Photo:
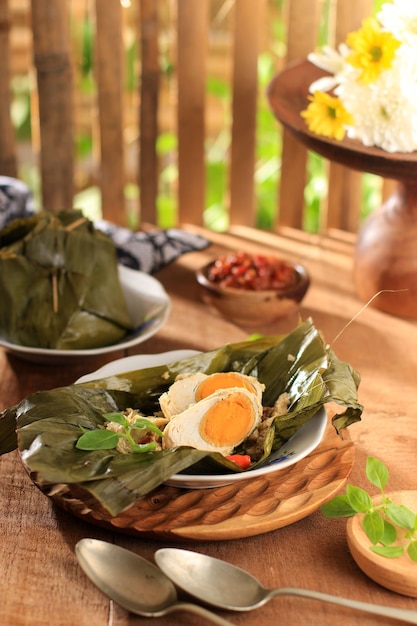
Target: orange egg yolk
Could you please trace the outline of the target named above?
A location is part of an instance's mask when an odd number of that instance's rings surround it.
[[[220,389],[225,389],[235,387],[244,388],[253,393],[255,392],[253,385],[239,374],[235,372],[227,372],[225,373],[217,373],[209,376],[198,385],[195,396],[197,401],[199,401],[203,399]]]
[[[206,441],[217,446],[233,446],[238,444],[249,435],[253,428],[254,420],[254,408],[249,398],[245,395],[237,391],[222,399],[209,408],[200,422],[199,431],[202,438]]]

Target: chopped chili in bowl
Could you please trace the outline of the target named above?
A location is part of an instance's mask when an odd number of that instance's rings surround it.
[[[202,300],[228,320],[246,328],[253,328],[268,325],[293,313],[297,310],[311,282],[307,269],[299,263],[291,263],[271,255],[261,254],[253,254],[240,252],[229,252],[206,264],[196,272],[196,277],[201,289]]]
[[[297,273],[293,267],[283,260],[273,256],[269,256],[258,254],[251,254],[244,252],[236,252],[221,256],[210,267],[208,273],[208,279],[222,287],[228,287],[255,291],[268,290],[285,289],[296,284],[298,279]]]

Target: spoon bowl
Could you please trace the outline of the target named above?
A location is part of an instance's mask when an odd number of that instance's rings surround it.
[[[90,579],[103,593],[122,607],[135,614],[147,617],[161,617],[173,611],[187,611],[195,613],[220,626],[233,626],[230,622],[202,607],[190,603],[178,602],[176,590],[171,580],[164,575],[160,569],[142,557],[130,551],[110,543],[94,539],[87,538],[79,541],[76,546],[75,552],[81,568]]]
[[[310,590],[290,587],[285,588],[267,589],[253,576],[242,569],[222,560],[188,550],[173,548],[162,548],[156,552],[155,557],[156,562],[162,571],[181,589],[203,602],[224,609],[238,611],[247,611],[260,607],[275,596],[284,595],[292,595],[304,597],[335,604],[357,610],[396,619],[411,624],[417,624],[417,611],[372,604]]]

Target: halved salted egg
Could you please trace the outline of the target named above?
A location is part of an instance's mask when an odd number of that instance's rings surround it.
[[[167,392],[161,395],[159,400],[161,408],[165,417],[169,419],[173,416],[183,412],[193,404],[198,402],[221,389],[236,388],[242,388],[246,389],[257,397],[260,403],[265,386],[258,381],[255,377],[249,376],[235,372],[220,372],[209,375],[202,373],[181,374],[177,379],[170,387]]]
[[[196,373],[192,374],[186,373],[178,376],[175,382],[171,385],[167,391],[160,396],[159,401],[160,406],[165,417],[169,419],[174,415],[181,413],[196,401],[195,397],[196,389],[201,381],[207,377],[207,375],[203,373]]]
[[[192,405],[181,413],[172,417],[164,429],[163,448],[169,448],[180,446],[188,446],[211,452],[219,452],[224,455],[230,454],[235,448],[247,438],[260,423],[263,411],[261,403],[256,394],[243,387],[241,388],[234,387],[216,391]]]

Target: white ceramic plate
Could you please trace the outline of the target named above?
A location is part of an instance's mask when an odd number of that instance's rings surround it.
[[[327,424],[327,414],[323,407],[303,426],[299,429],[287,443],[270,457],[265,465],[256,469],[234,474],[206,475],[196,475],[183,473],[174,475],[164,483],[171,486],[189,489],[197,489],[218,487],[278,471],[294,464],[305,457],[317,447],[323,438]],[[135,355],[117,360],[107,364],[98,370],[84,376],[75,382],[84,383],[99,378],[106,377],[130,371],[171,363],[195,355],[197,351],[182,350],[153,355]]]
[[[110,376],[136,370],[172,363],[200,353],[194,350],[175,350],[168,352],[150,355],[134,355],[126,357],[110,362],[93,372],[84,375],[75,381],[77,383],[83,383]]]
[[[103,354],[107,354],[132,347],[143,342],[152,336],[165,324],[171,309],[171,302],[166,292],[160,282],[148,274],[119,265],[119,278],[126,300],[128,309],[136,330],[123,338],[120,342],[99,348],[82,350],[63,350],[28,347],[8,342],[0,336],[0,344],[9,352],[25,360],[40,363],[58,364],[67,362],[69,360],[79,360]]]

